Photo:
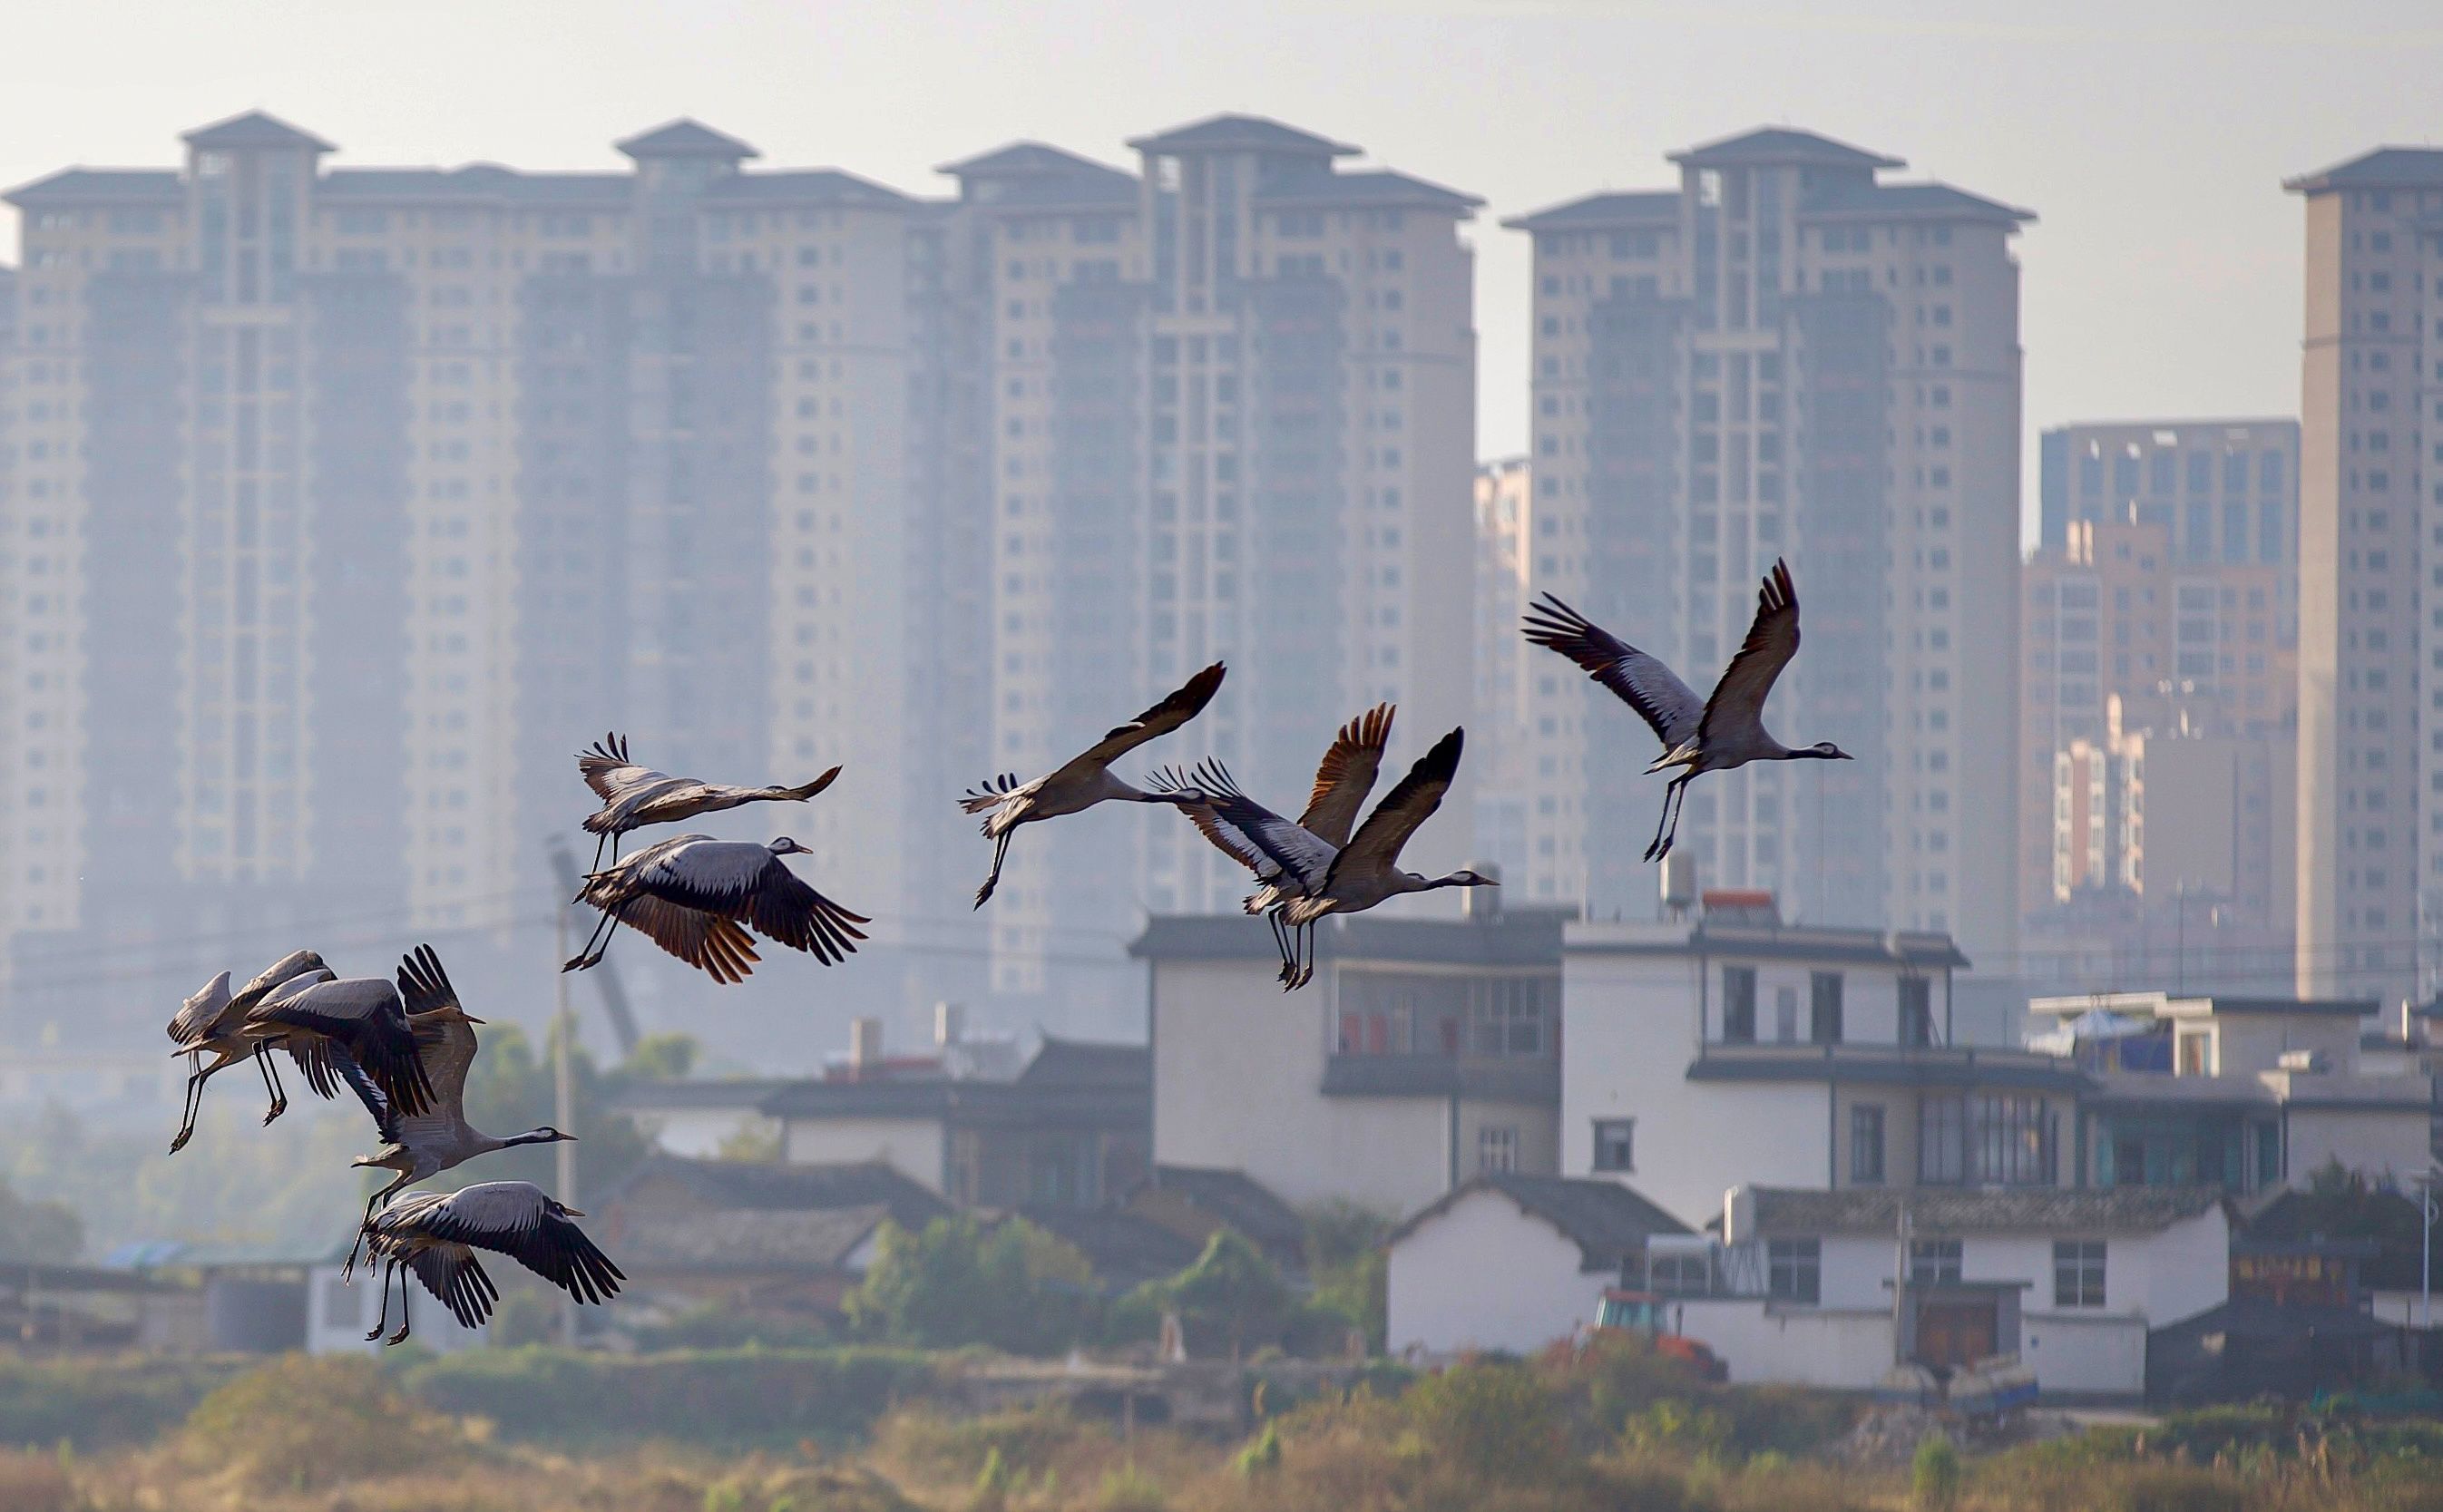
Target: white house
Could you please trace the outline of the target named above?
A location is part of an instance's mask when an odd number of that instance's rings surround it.
[[[2145,1391],[2148,1333],[2220,1306],[2230,1295],[2230,1220],[2219,1191],[2195,1188],[1991,1191],[1833,1191],[1740,1187],[1727,1193],[1714,1275],[1685,1286],[1677,1327],[1713,1348],[1736,1380],[1868,1390],[1901,1361],[1943,1371],[1995,1355],[2016,1355],[2033,1373],[2039,1392],[2056,1398],[2140,1398]]]
[[[1689,1235],[1688,1228],[1616,1181],[1495,1174],[1477,1177],[1414,1214],[1387,1240],[1387,1344],[1394,1353],[1415,1350],[1437,1355],[1472,1351],[1533,1352],[1592,1322],[1603,1289],[1621,1284],[1625,1273],[1642,1280],[1646,1246],[1659,1235]]]
[[[1954,1042],[1951,1010],[1953,972],[1968,964],[1947,935],[1783,925],[1767,894],[1710,891],[1695,921],[1572,923],[1566,932],[1563,975],[1560,1172],[1626,1180],[1686,1222],[1706,1222],[1735,1184],[1884,1190],[1920,1187],[2068,1185],[2075,1169],[2064,1147],[2086,1080],[2066,1057]]]
[[[1310,987],[1284,993],[1276,978],[1277,952],[1261,921],[1236,916],[1156,916],[1130,949],[1150,964],[1149,1031],[1153,1061],[1153,1157],[1162,1165],[1238,1170],[1297,1207],[1338,1198],[1390,1215],[1410,1213],[1480,1174],[1554,1174],[1558,1163],[1554,1114],[1559,1096],[1560,948],[1564,911],[1479,905],[1472,918],[1452,920],[1369,915],[1327,918],[1317,931],[1317,972]]]
[[[2242,1193],[2299,1184],[2332,1159],[2373,1179],[2410,1179],[2429,1169],[2434,1082],[2417,1060],[2367,1052],[2364,1029],[2379,1006],[2372,1000],[2172,994],[2149,991],[2034,999],[2029,1009],[2041,1028],[2030,1043],[2073,1055],[2090,1077],[2076,1138],[2078,1180],[2089,1186],[2215,1184]]]

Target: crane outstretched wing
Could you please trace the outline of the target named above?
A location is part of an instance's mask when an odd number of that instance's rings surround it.
[[[1105,765],[1129,751],[1185,724],[1208,704],[1224,679],[1226,667],[1219,661],[1196,673],[1181,687],[1130,720],[1112,729],[1077,759]]]
[[[1380,764],[1395,717],[1395,706],[1386,701],[1343,725],[1319,764],[1308,803],[1297,822],[1300,828],[1335,847],[1346,843],[1379,774]]]
[[[1671,668],[1658,658],[1626,644],[1589,620],[1550,592],[1543,594],[1522,622],[1527,640],[1568,657],[1643,717],[1668,752],[1698,732],[1706,704]]]
[[[626,738],[614,731],[576,757],[581,777],[597,797],[608,803],[641,783],[669,780],[668,774],[632,762]]]
[[[1760,737],[1764,705],[1777,678],[1794,655],[1800,644],[1799,609],[1794,585],[1785,563],[1778,558],[1760,585],[1757,610],[1747,637],[1730,663],[1705,706],[1697,734],[1708,739],[1726,739],[1734,727]]]
[[[1188,774],[1166,768],[1154,774],[1150,791],[1183,795],[1181,810],[1213,846],[1249,868],[1262,884],[1278,884],[1285,879],[1301,891],[1320,887],[1336,848],[1309,830],[1247,797],[1221,761],[1207,759]]]
[[[1326,887],[1350,866],[1390,869],[1410,835],[1436,811],[1454,781],[1463,747],[1463,728],[1454,728],[1421,758],[1373,811],[1333,862]]]
[[[462,1111],[465,1082],[479,1044],[472,1027],[455,1015],[445,1023],[413,1026],[417,1053],[433,1090],[435,1107]],[[432,946],[421,945],[402,959],[396,975],[397,987],[411,1020],[445,1007],[464,1011],[462,1003]]]

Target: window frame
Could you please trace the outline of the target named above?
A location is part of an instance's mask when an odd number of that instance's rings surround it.
[[[2054,1276],[2054,1304],[2056,1308],[2104,1308],[2107,1304],[2109,1242],[2103,1239],[2054,1240],[2052,1247]]]
[[[1888,1180],[1888,1165],[1886,1138],[1887,1122],[1884,1104],[1862,1102],[1851,1105],[1849,1179],[1853,1186],[1883,1186]],[[1869,1150],[1873,1153],[1871,1163],[1861,1157]],[[1865,1138],[1871,1127],[1871,1139]]]
[[[1841,972],[1809,971],[1809,1040],[1813,1045],[1838,1045],[1845,1041],[1845,978]]]
[[[1592,1148],[1589,1170],[1598,1173],[1631,1173],[1635,1171],[1634,1157],[1636,1119],[1632,1116],[1620,1118],[1595,1118],[1590,1120],[1592,1127]],[[1623,1157],[1617,1162],[1607,1159],[1607,1153],[1614,1147],[1610,1135],[1617,1135],[1617,1147]]]
[[[1766,1240],[1767,1297],[1772,1300],[1812,1305],[1821,1305],[1821,1243],[1818,1238],[1771,1239]]]
[[[1723,1001],[1718,1029],[1718,1040],[1724,1044],[1756,1044],[1756,971],[1755,967],[1725,964],[1719,969]],[[1734,1032],[1735,1022],[1739,1031]]]

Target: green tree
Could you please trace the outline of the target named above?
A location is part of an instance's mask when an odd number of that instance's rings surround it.
[[[495,1024],[481,1031],[480,1049],[468,1071],[465,1099],[466,1118],[478,1129],[504,1136],[557,1121],[551,1038],[540,1049],[518,1026]],[[572,1047],[572,1116],[565,1131],[578,1136],[576,1150],[580,1199],[614,1190],[648,1151],[648,1142],[631,1120],[605,1109],[604,1096],[609,1081],[579,1044]],[[492,1180],[528,1180],[551,1192],[555,1184],[555,1154],[551,1146],[535,1144],[497,1153],[476,1167],[448,1174],[440,1186]]]
[[[667,1031],[643,1036],[615,1071],[619,1078],[640,1080],[683,1080],[689,1076],[701,1057],[701,1044],[694,1036],[679,1031]]]
[[[985,1226],[970,1213],[934,1219],[920,1233],[888,1223],[879,1236],[876,1259],[864,1279],[844,1300],[848,1316],[860,1332],[899,1342],[936,1348],[979,1344],[1014,1353],[1048,1355],[1072,1346],[1092,1330],[1095,1312],[1092,1267],[1078,1250],[1020,1218]]]
[[[1132,1305],[1177,1312],[1190,1338],[1225,1338],[1234,1360],[1248,1347],[1277,1342],[1298,1311],[1297,1300],[1273,1263],[1251,1242],[1231,1229],[1217,1230],[1195,1264],[1172,1277],[1146,1284],[1130,1296]]]
[[[83,1227],[76,1211],[64,1202],[20,1198],[4,1177],[0,1177],[0,1259],[21,1263],[62,1264],[76,1260],[83,1249]]]
[[[1385,1215],[1348,1202],[1332,1202],[1305,1212],[1307,1259],[1314,1306],[1339,1314],[1363,1332],[1369,1350],[1379,1353],[1385,1348],[1387,1332],[1387,1256],[1382,1246],[1396,1224]]]
[[[2305,1189],[2285,1196],[2263,1215],[2258,1228],[2271,1237],[2374,1240],[2379,1254],[2365,1266],[2363,1279],[2368,1285],[2403,1289],[2416,1288],[2424,1236],[2416,1197],[2373,1185],[2362,1174],[2344,1168],[2337,1157],[2311,1173]],[[2438,1234],[2435,1259],[2443,1262],[2443,1234]],[[2437,1278],[2443,1278],[2443,1265],[2437,1265]]]

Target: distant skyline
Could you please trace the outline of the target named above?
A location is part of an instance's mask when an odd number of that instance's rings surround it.
[[[2031,21],[2010,9],[1861,0],[1842,13],[1724,1],[1698,12],[1657,5],[1487,0],[1425,7],[1348,0],[1185,6],[1080,0],[1039,10],[943,0],[862,9],[757,3],[318,8],[301,4],[41,4],[14,8],[0,60],[0,181],[12,187],[70,164],[172,164],[178,132],[253,107],[271,111],[337,141],[340,164],[456,163],[490,156],[535,169],[615,167],[612,140],[679,115],[693,116],[755,144],[771,164],[838,167],[918,194],[949,193],[934,166],[1020,137],[1127,165],[1126,137],[1224,110],[1266,114],[1365,147],[1370,158],[1479,195],[1479,452],[1522,451],[1528,432],[1528,246],[1498,220],[1605,188],[1666,187],[1666,152],[1760,124],[1791,123],[1909,159],[1909,174],[1956,182],[2037,211],[2021,243],[2027,357],[2025,536],[2033,534],[2035,431],[2068,421],[2159,415],[2291,415],[2298,409],[2302,219],[2280,181],[2383,143],[2429,143],[2443,126],[2430,85],[2443,45],[2432,7],[2402,0],[2324,6],[2311,25],[2267,0],[2203,8],[2072,0]]]

